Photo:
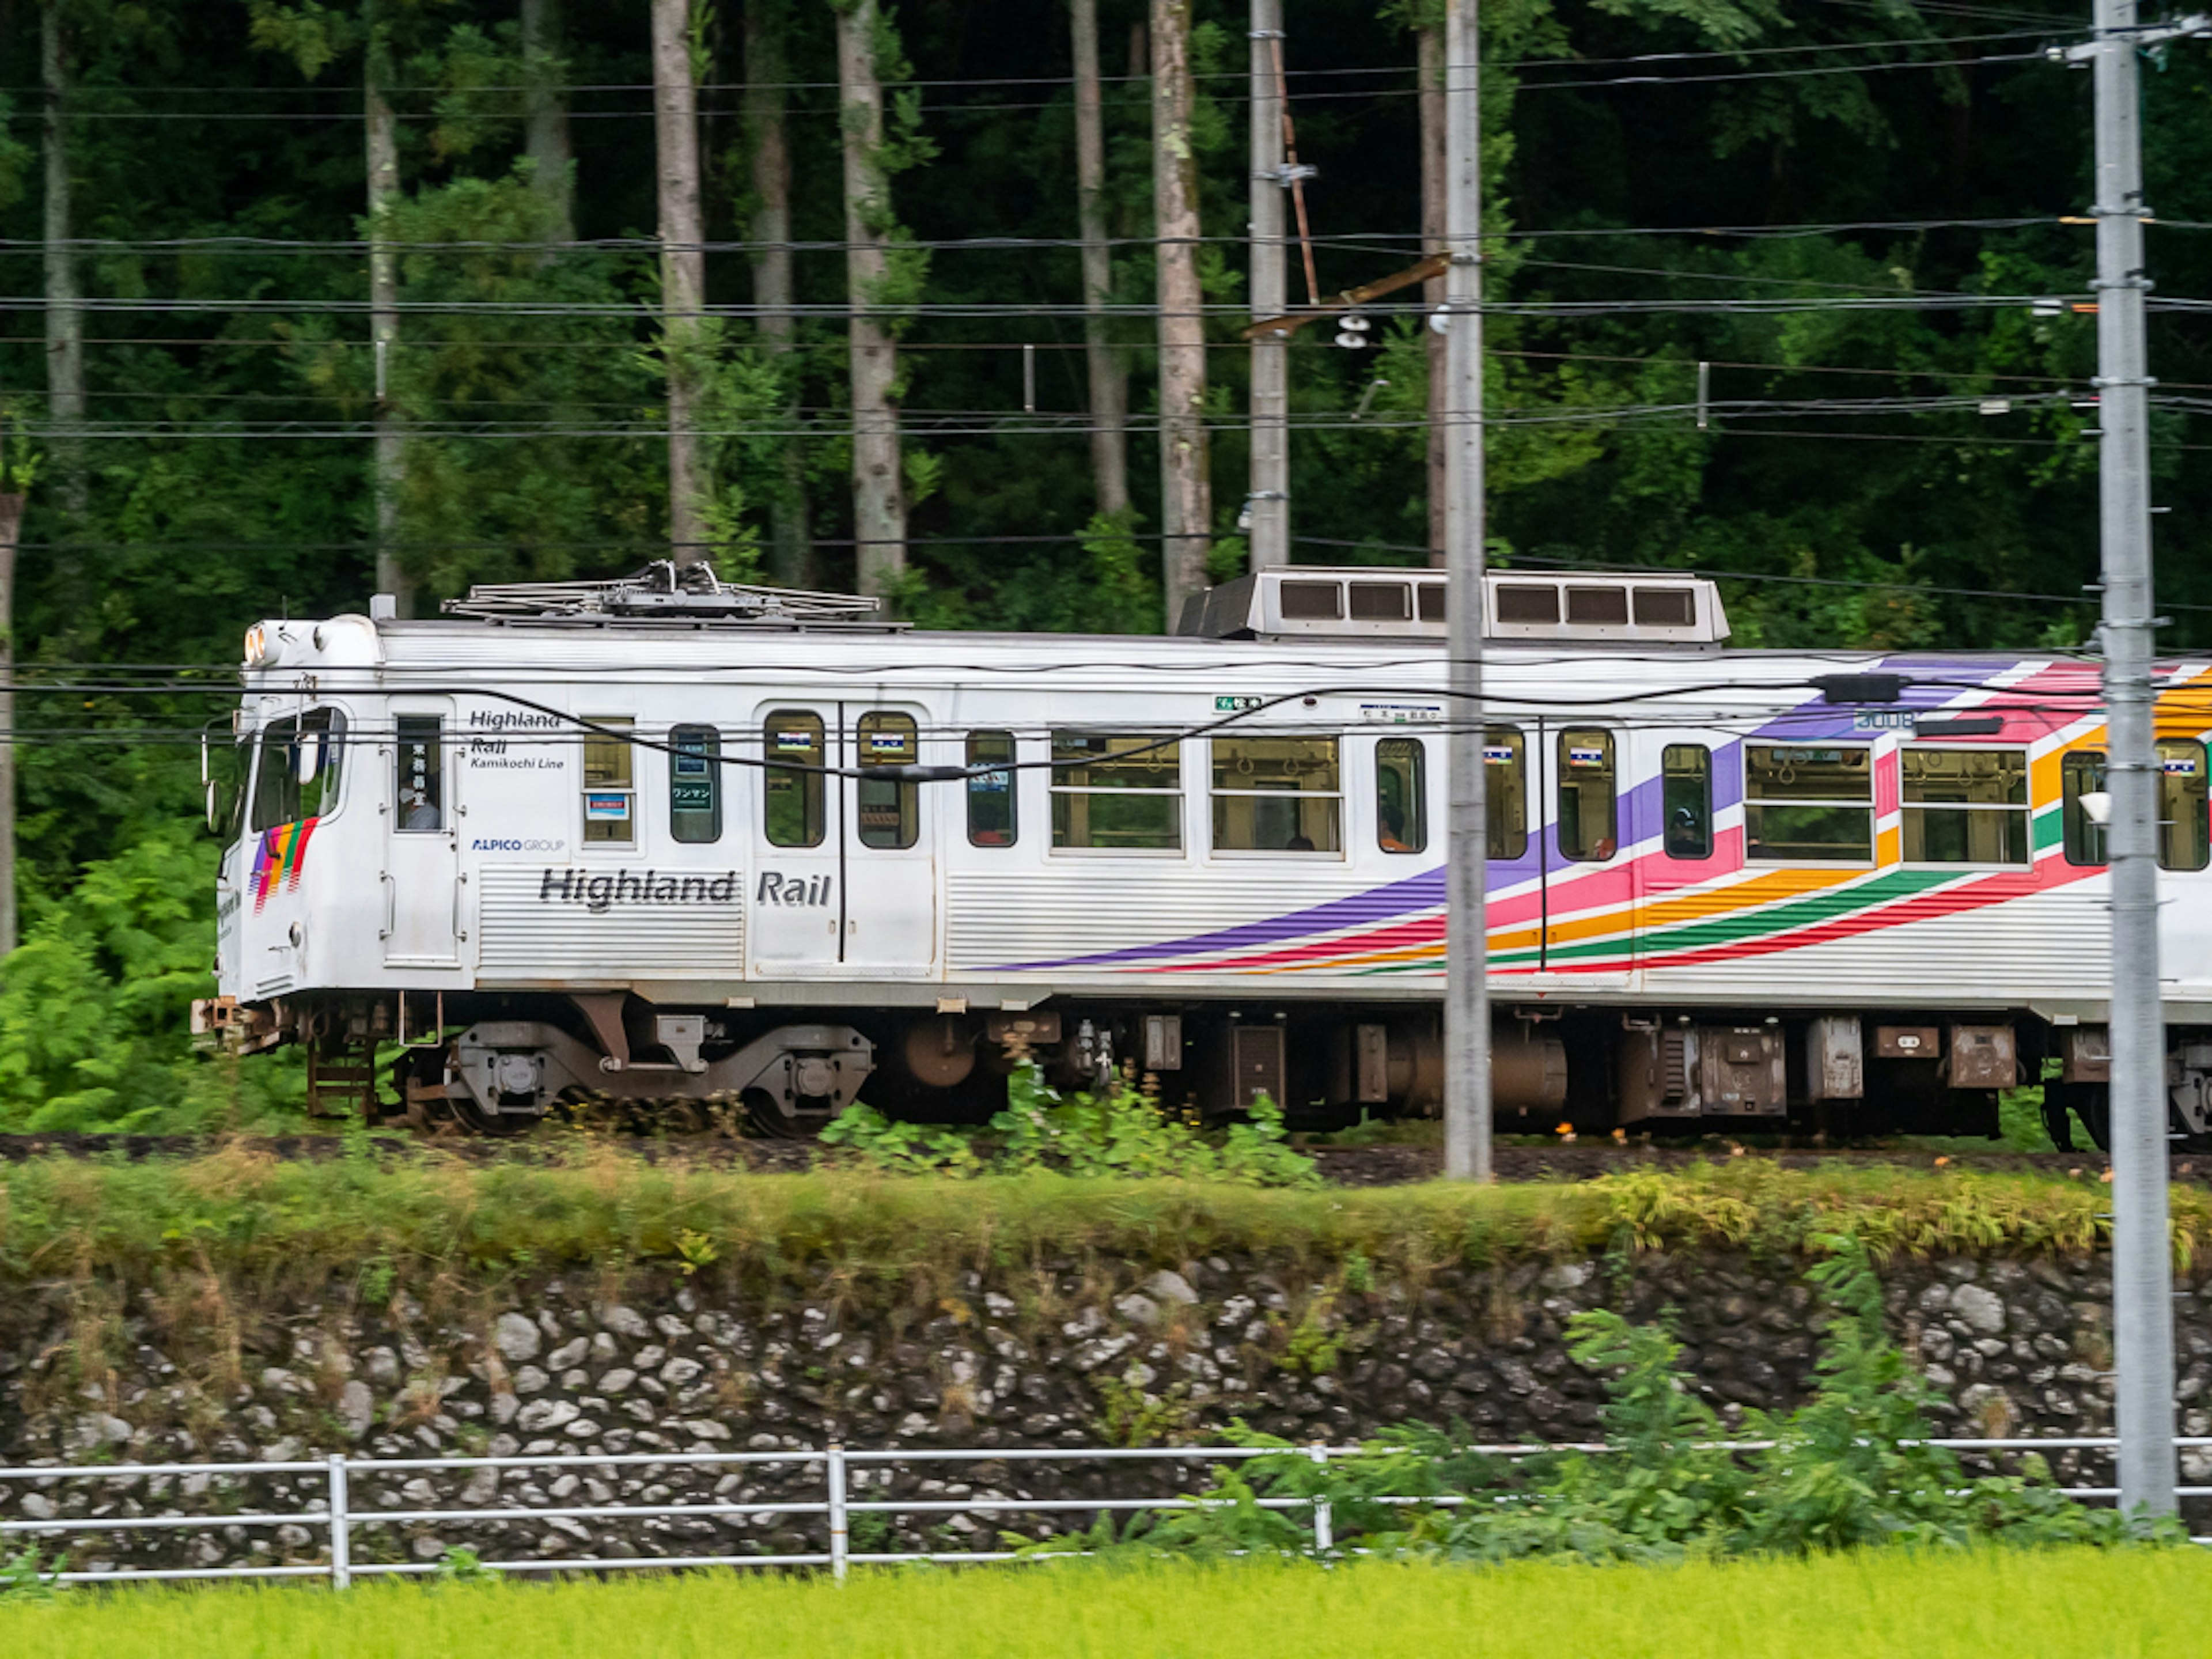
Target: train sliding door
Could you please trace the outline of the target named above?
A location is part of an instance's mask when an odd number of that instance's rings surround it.
[[[921,710],[896,708],[854,708],[846,706],[849,763],[857,775],[843,781],[851,800],[847,832],[843,965],[848,974],[865,977],[924,974],[937,963],[939,884],[933,820],[944,798],[958,799],[956,785],[922,786],[891,776],[892,769],[920,763]]]
[[[921,712],[912,708],[793,704],[767,709],[762,717],[764,767],[748,902],[750,974],[757,978],[888,977],[927,973],[938,957],[938,881],[929,792],[894,771],[919,762]]]
[[[1549,822],[1543,839],[1542,970],[1571,976],[1575,985],[1595,989],[1626,988],[1634,967],[1632,860],[1623,854],[1625,734],[1607,726],[1539,721],[1532,780],[1548,805]]]
[[[836,707],[830,705],[774,707],[761,715],[763,767],[753,830],[746,934],[751,978],[817,977],[834,971],[841,958],[844,917],[843,790],[828,773],[840,749]]]

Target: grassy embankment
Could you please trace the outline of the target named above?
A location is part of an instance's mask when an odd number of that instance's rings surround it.
[[[765,1176],[641,1160],[603,1150],[533,1153],[489,1165],[439,1159],[281,1163],[241,1146],[198,1158],[135,1164],[46,1159],[0,1169],[0,1279],[136,1279],[183,1271],[271,1285],[359,1273],[376,1282],[485,1281],[586,1263],[603,1272],[659,1265],[714,1279],[829,1275],[850,1285],[1066,1256],[1172,1263],[1213,1252],[1259,1251],[1325,1263],[1358,1255],[1378,1268],[1419,1272],[1446,1261],[1480,1266],[1610,1250],[1729,1249],[1792,1254],[1820,1232],[1855,1232],[1880,1255],[2081,1255],[2106,1242],[2109,1191],[2099,1180],[1856,1164],[1784,1170],[1751,1158],[1669,1172],[1637,1171],[1581,1183],[1281,1191],[1193,1182],[1018,1178],[907,1179],[842,1172]],[[2176,1260],[2185,1266],[2212,1243],[2212,1194],[2191,1186],[2172,1193]]]
[[[300,1588],[71,1592],[50,1603],[0,1606],[0,1650],[16,1659],[299,1659],[614,1658],[617,1656],[894,1656],[906,1659],[1043,1659],[1048,1656],[1191,1659],[1264,1653],[1417,1659],[1461,1654],[1486,1659],[1753,1659],[1850,1655],[1852,1659],[2027,1659],[2035,1656],[2198,1656],[2207,1650],[2202,1609],[2212,1589],[2212,1554],[2180,1548],[1911,1556],[1899,1552],[1670,1568],[1601,1568],[1541,1563],[1485,1569],[1364,1563],[1334,1569],[1275,1563],[1106,1570],[1076,1565],[861,1576],[842,1588],[819,1577],[698,1576],[547,1585],[378,1584],[341,1596]]]

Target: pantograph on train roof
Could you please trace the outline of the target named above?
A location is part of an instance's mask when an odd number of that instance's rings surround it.
[[[706,565],[681,565],[662,559],[627,577],[602,580],[477,584],[462,599],[445,600],[441,608],[447,615],[477,621],[553,624],[664,620],[798,628],[854,627],[888,630],[903,626],[883,617],[881,601],[874,598],[722,581]]]

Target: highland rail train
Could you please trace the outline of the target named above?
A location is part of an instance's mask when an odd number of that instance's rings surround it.
[[[1446,695],[1442,572],[1300,567],[1256,573],[1200,596],[1173,636],[921,633],[878,619],[871,601],[727,585],[663,564],[621,582],[479,586],[439,620],[397,620],[382,598],[364,615],[261,623],[249,632],[232,744],[210,743],[210,823],[222,832],[216,998],[194,1008],[196,1028],[243,1051],[307,1044],[313,1107],[493,1133],[526,1127],[578,1099],[744,1115],[759,1130],[807,1132],[859,1098],[906,1115],[974,1121],[1031,1059],[1066,1085],[1141,1069],[1171,1102],[1233,1112],[1263,1093],[1310,1121],[1433,1110],[1443,1091],[1444,736],[1461,714]],[[2042,1079],[2055,1127],[2069,1105],[2101,1139],[2107,1079],[2104,731],[2095,663],[2070,654],[1735,649],[1716,586],[1691,576],[1499,573],[1482,586],[1494,1096],[1503,1127],[1699,1125],[1994,1133],[2000,1090]],[[2212,838],[2206,789],[2212,662],[2165,665],[2158,723],[2168,1076],[2178,1131],[2212,1133]]]

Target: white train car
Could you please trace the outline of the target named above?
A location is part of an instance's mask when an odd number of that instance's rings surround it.
[[[571,1098],[738,1103],[761,1125],[805,1128],[858,1098],[940,1118],[987,1112],[1024,1052],[1075,1082],[1127,1062],[1208,1110],[1267,1095],[1309,1115],[1422,1111],[1439,1098],[1446,696],[1439,572],[1291,568],[1214,589],[1173,637],[923,634],[876,622],[863,602],[727,587],[660,567],[630,582],[482,589],[434,623],[372,615],[261,623],[249,634],[230,795],[220,781],[219,997],[195,1018],[240,1048],[309,1043],[317,1104],[511,1130]],[[2050,1097],[2101,1128],[2106,988],[2102,725],[2094,665],[2073,656],[1732,651],[1716,590],[1696,578],[1506,574],[1486,582],[1490,939],[1499,1112],[1593,1127],[1679,1119],[1993,1130],[1997,1090],[2052,1073]],[[2170,665],[2160,703],[2164,958],[2176,1113],[2189,1133],[2212,1129],[2212,888],[2205,749],[2212,664]],[[368,1057],[405,1044],[386,1096]]]

